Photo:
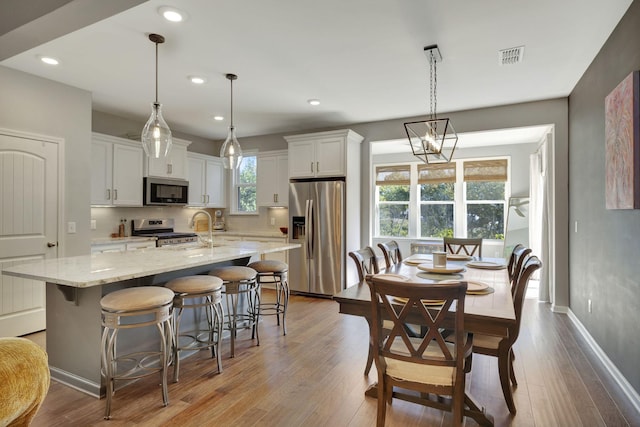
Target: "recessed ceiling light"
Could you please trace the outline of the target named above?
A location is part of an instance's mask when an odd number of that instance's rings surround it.
[[[307,101],[310,105],[315,106],[320,105],[320,101],[317,99],[310,99]]]
[[[207,81],[206,78],[198,76],[189,76],[188,78],[193,84],[197,84],[198,85],[203,84]]]
[[[187,16],[186,13],[172,7],[163,6],[158,9],[159,13],[167,20],[171,22],[181,22],[185,20]]]
[[[59,65],[59,61],[56,59],[52,57],[44,56],[40,56],[39,59],[44,63],[50,65]]]
[[[224,120],[224,117],[222,116],[218,116],[220,115],[212,117],[215,119],[213,120],[220,121]]]

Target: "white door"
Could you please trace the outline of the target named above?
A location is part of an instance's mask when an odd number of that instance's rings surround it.
[[[31,260],[57,257],[58,187],[58,144],[24,137],[6,135],[0,132],[0,232],[0,269]],[[18,336],[45,329],[45,286],[43,282],[0,275],[0,336]]]

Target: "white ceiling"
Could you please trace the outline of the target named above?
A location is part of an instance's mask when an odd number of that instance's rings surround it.
[[[172,129],[215,140],[225,139],[228,121],[214,122],[213,115],[229,116],[229,82],[223,75],[233,72],[240,77],[234,84],[234,119],[239,140],[244,136],[296,131],[397,118],[420,116],[428,114],[428,64],[422,47],[438,43],[443,59],[438,65],[438,114],[446,117],[446,112],[568,96],[633,0],[545,0],[527,1],[497,0],[261,0],[257,1],[221,0],[152,0],[4,60],[0,64],[93,92],[94,109],[146,122],[154,96],[154,45],[146,38],[150,32],[164,35],[167,41],[159,47],[159,101],[164,104],[164,117]],[[523,63],[500,67],[497,50],[525,45]],[[165,21],[157,11],[160,6],[174,6],[188,13],[188,20],[178,24]],[[62,62],[56,67],[46,67],[38,59],[38,55],[52,55]],[[205,85],[196,86],[187,81],[189,75],[201,75],[209,79]],[[314,97],[322,104],[313,108],[306,101]]]

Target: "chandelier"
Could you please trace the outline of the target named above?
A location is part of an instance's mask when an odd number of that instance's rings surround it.
[[[437,73],[436,64],[443,59],[436,44],[424,47],[424,51],[429,62],[430,82],[430,112],[428,120],[403,123],[414,155],[419,158],[425,163],[446,163],[450,161],[457,143],[458,137],[449,119],[447,118],[437,118],[436,110],[437,106]]]

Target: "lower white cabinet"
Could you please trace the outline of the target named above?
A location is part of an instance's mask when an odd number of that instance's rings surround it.
[[[225,186],[226,182],[224,166],[221,158],[194,153],[188,153],[189,206],[193,206],[217,208],[226,208],[226,195]]]

